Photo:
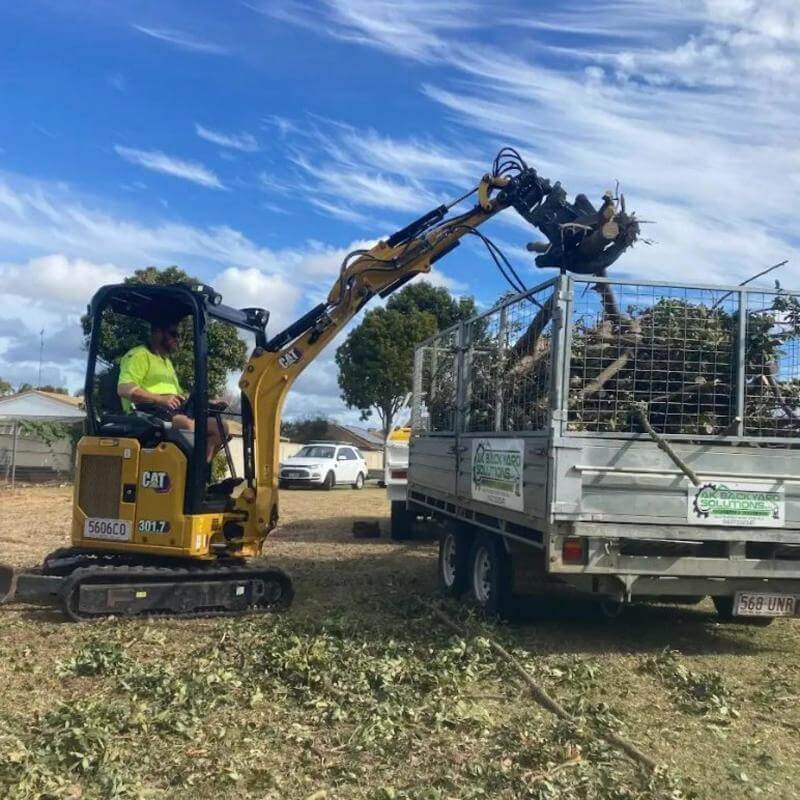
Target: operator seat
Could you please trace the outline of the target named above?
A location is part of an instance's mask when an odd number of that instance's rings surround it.
[[[102,411],[99,424],[99,431],[101,435],[112,437],[127,437],[137,439],[143,446],[150,447],[162,441],[168,441],[176,444],[189,460],[193,457],[194,447],[194,432],[177,430],[165,426],[162,421],[140,412],[133,411],[129,413],[124,412],[117,390],[120,368],[118,363],[98,375],[98,392],[99,406]]]

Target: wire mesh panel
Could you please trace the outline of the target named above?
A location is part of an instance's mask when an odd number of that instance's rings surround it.
[[[747,294],[744,434],[748,436],[797,437],[800,430],[800,299],[795,295],[781,291],[770,292],[750,291]]]
[[[577,281],[575,285],[568,376],[568,430],[578,432],[641,432],[640,424],[632,412],[635,407],[643,407],[654,429],[660,433],[706,435],[738,432],[737,391],[740,292],[715,289]]]
[[[412,412],[412,426],[416,432],[455,432],[456,418],[458,367],[458,329],[452,329],[435,337],[416,350],[415,358],[415,381]]]
[[[468,323],[465,356],[466,400],[465,430],[472,432],[500,432],[541,430],[548,424],[550,405],[550,373],[552,362],[554,295],[554,286],[550,284],[528,295],[511,300],[493,311]]]

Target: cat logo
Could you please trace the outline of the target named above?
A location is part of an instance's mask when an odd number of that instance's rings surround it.
[[[142,475],[142,487],[152,489],[158,493],[165,493],[169,491],[171,484],[168,473],[163,471],[149,471],[145,470]]]
[[[293,348],[282,355],[278,360],[278,364],[282,369],[286,369],[293,364],[297,363],[302,357],[302,353],[298,348]]]

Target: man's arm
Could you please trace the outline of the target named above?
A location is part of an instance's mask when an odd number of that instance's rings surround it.
[[[134,383],[119,383],[117,389],[118,395],[128,399],[134,404],[150,403],[162,406],[172,411],[176,410],[183,404],[183,398],[177,395],[169,394],[165,395],[155,394],[146,390]]]

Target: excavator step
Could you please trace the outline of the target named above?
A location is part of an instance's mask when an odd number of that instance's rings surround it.
[[[213,563],[174,565],[136,564],[133,558],[65,550],[50,555],[39,569],[26,573],[17,573],[10,567],[0,564],[0,603],[18,600],[60,604],[67,616],[76,621],[108,616],[155,616],[184,617],[227,616],[283,611],[290,606],[294,595],[291,578],[279,568],[262,568],[241,563],[221,565]]]

